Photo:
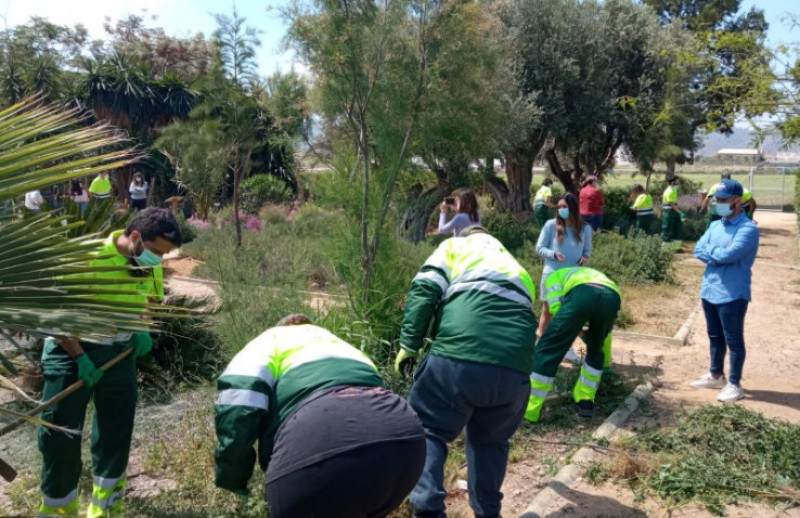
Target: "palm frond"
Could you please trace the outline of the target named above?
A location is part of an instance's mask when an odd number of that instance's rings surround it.
[[[59,426],[37,417],[28,415],[5,408],[0,407],[0,415],[6,415],[15,419],[20,419],[34,425],[46,427],[53,430],[65,433],[69,435],[79,435],[81,430],[76,430]]]
[[[128,265],[99,267],[89,264],[96,256],[102,236],[78,232],[83,223],[69,215],[50,213],[34,214],[27,212],[0,218],[0,330],[38,335],[50,334],[80,337],[89,335],[104,337],[124,332],[135,332],[151,329],[164,314],[174,315],[168,308],[125,301],[130,281],[98,278],[103,272],[129,270]],[[87,126],[85,117],[76,110],[63,110],[42,104],[35,97],[0,111],[0,203],[17,198],[29,190],[38,189],[97,171],[110,170],[128,165],[138,158],[135,150],[122,148],[124,138],[109,126],[99,125]],[[152,317],[148,322],[141,318],[144,310]]]

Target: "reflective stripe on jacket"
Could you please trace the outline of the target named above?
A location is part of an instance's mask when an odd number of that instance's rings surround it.
[[[586,267],[575,267],[571,268],[564,268],[554,272],[549,275],[545,284],[545,299],[548,304],[549,310],[551,314],[555,315],[560,308],[563,299],[571,290],[577,286],[585,284],[593,284],[607,287],[612,289],[621,297],[620,291],[617,285],[604,274],[597,270]]]

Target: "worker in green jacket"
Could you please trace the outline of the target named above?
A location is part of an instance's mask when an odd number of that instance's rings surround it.
[[[500,490],[506,471],[510,438],[521,423],[529,393],[528,377],[531,369],[537,320],[533,311],[534,284],[530,276],[499,241],[477,225],[463,230],[459,236],[444,241],[427,260],[413,280],[406,304],[395,368],[399,371],[416,357],[422,348],[432,322],[430,350],[416,373],[409,400],[425,428],[427,455],[424,471],[413,491],[410,500],[416,516],[444,517],[445,513],[444,466],[447,456],[448,446],[466,427],[466,450],[470,504],[476,516],[499,516],[502,496]]]
[[[540,228],[543,228],[545,223],[552,218],[552,209],[556,209],[556,205],[551,199],[553,195],[552,190],[553,181],[549,178],[545,178],[542,183],[542,185],[535,194],[533,206],[535,215]]]
[[[641,184],[636,184],[632,187],[631,194],[633,201],[631,208],[635,213],[636,220],[634,229],[650,234],[653,225],[654,217],[653,201],[652,196],[647,193]]]
[[[680,250],[682,243],[682,220],[686,217],[678,206],[678,193],[680,185],[680,180],[678,176],[673,176],[667,179],[667,186],[662,196],[662,245],[669,248],[675,252]]]
[[[588,329],[582,334],[588,350],[572,395],[580,416],[589,417],[593,416],[595,395],[604,370],[611,362],[611,333],[621,305],[621,296],[618,286],[601,272],[587,267],[573,267],[558,270],[550,274],[545,285],[547,302],[554,317],[537,344],[530,379],[531,388],[525,419],[534,422],[539,421],[541,409],[547,395],[553,389],[553,382],[559,365],[568,349],[582,332],[584,324],[588,324]]]
[[[127,480],[126,471],[131,443],[137,398],[137,383],[135,359],[149,353],[154,345],[149,333],[131,334],[122,333],[112,337],[91,336],[50,338],[45,341],[42,357],[44,377],[43,397],[46,401],[61,392],[79,379],[84,381],[85,386],[42,413],[43,420],[65,428],[79,430],[83,428],[88,402],[93,401],[95,409],[91,434],[93,485],[92,498],[87,514],[89,518],[122,515],[123,495]],[[127,281],[111,287],[116,293],[100,293],[96,296],[141,307],[143,312],[146,303],[161,301],[164,295],[161,257],[181,244],[181,235],[175,217],[166,209],[150,208],[137,214],[125,230],[112,232],[96,253],[97,258],[91,261],[92,266],[132,266],[143,267],[94,273],[93,278]],[[38,436],[38,445],[43,457],[41,480],[42,501],[40,507],[40,516],[77,516],[80,504],[78,489],[81,470],[81,435],[70,435],[41,426]],[[97,368],[130,347],[134,349],[133,354],[105,372]]]
[[[219,442],[215,452],[217,486],[245,496],[249,493],[248,484],[257,458],[266,475],[264,490],[271,518],[300,517],[384,517],[400,505],[418,479],[425,461],[425,441],[422,426],[406,401],[386,389],[374,364],[364,353],[322,328],[315,326],[304,315],[290,315],[246,345],[234,358],[218,380],[218,398],[216,404],[216,430]]]

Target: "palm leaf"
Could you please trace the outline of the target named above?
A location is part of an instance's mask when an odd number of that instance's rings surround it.
[[[5,408],[0,407],[0,415],[6,415],[15,419],[19,419],[38,426],[42,426],[71,435],[79,435],[81,430],[75,430],[59,426],[37,417],[28,415]]]
[[[99,279],[94,275],[105,272],[128,270],[128,266],[91,266],[90,261],[97,258],[98,234],[79,235],[82,222],[75,222],[71,216],[46,213],[37,215],[26,213],[0,218],[0,329],[37,335],[94,336],[112,336],[121,332],[133,332],[151,329],[171,308],[115,300],[114,296],[127,295],[125,280]],[[17,198],[27,191],[66,181],[100,170],[111,170],[131,164],[138,156],[134,150],[121,147],[125,139],[108,125],[87,125],[85,116],[74,110],[63,110],[29,99],[0,111],[0,203]],[[143,310],[154,318],[145,322],[141,317]]]

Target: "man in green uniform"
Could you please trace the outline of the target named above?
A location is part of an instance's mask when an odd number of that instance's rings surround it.
[[[549,178],[545,178],[540,189],[536,193],[534,199],[534,210],[539,227],[542,228],[547,221],[552,218],[551,210],[557,206],[551,201],[552,195],[552,187],[553,181]]]
[[[679,251],[682,244],[682,221],[685,216],[678,206],[679,177],[674,176],[667,179],[668,184],[662,196],[662,245],[671,248],[672,251]]]
[[[463,229],[460,235],[443,242],[427,260],[413,280],[406,304],[400,339],[401,348],[394,367],[399,371],[405,363],[415,358],[422,347],[432,322],[434,326],[430,350],[416,373],[409,400],[425,428],[427,456],[424,470],[409,498],[416,516],[445,517],[444,467],[449,444],[466,428],[466,448],[469,500],[476,516],[496,517],[500,515],[502,495],[500,490],[506,471],[510,438],[521,423],[529,393],[528,377],[530,372],[537,321],[533,311],[534,286],[530,276],[501,243],[479,226]]]
[[[91,438],[94,481],[92,499],[87,516],[93,518],[122,515],[122,497],[127,480],[126,471],[132,435],[137,397],[135,358],[148,354],[154,344],[148,333],[122,334],[112,337],[59,337],[46,340],[42,358],[44,377],[44,400],[50,399],[78,380],[83,380],[86,386],[42,413],[44,420],[66,428],[79,430],[83,428],[88,403],[92,399],[95,409]],[[139,213],[125,230],[112,232],[97,252],[92,266],[136,266],[143,267],[92,274],[96,278],[123,280],[128,282],[113,285],[113,290],[131,293],[99,294],[104,298],[136,304],[144,308],[145,303],[163,299],[163,274],[160,257],[181,244],[181,236],[175,219],[167,209],[150,208]],[[39,431],[38,442],[43,458],[41,482],[42,499],[39,516],[77,516],[80,504],[78,486],[82,466],[81,455],[81,435],[74,436],[41,427]],[[134,347],[134,353],[104,373],[98,367],[129,347]]]
[[[98,176],[94,178],[90,185],[89,190],[90,196],[94,199],[110,199],[112,192],[112,185],[107,171],[103,171]]]
[[[219,444],[215,451],[216,485],[240,495],[248,495],[248,484],[257,458],[266,475],[265,494],[271,518],[315,517],[384,517],[402,502],[418,479],[425,460],[425,437],[420,422],[406,401],[384,388],[376,367],[364,353],[322,328],[315,326],[304,315],[290,315],[246,345],[234,358],[219,379],[216,409],[216,428]]]
[[[631,208],[635,213],[636,218],[635,229],[642,231],[650,235],[653,224],[654,216],[652,196],[647,193],[641,184],[635,184],[632,188],[631,197],[635,200]]]
[[[594,410],[594,401],[604,368],[610,364],[611,333],[621,304],[621,296],[618,286],[601,272],[587,267],[573,267],[558,270],[550,274],[545,285],[547,302],[554,317],[536,346],[533,369],[530,379],[531,389],[525,418],[533,423],[539,420],[541,408],[547,395],[552,389],[557,369],[565,354],[582,331],[584,324],[588,323],[588,329],[582,334],[588,351],[573,393],[579,415],[591,418]]]

